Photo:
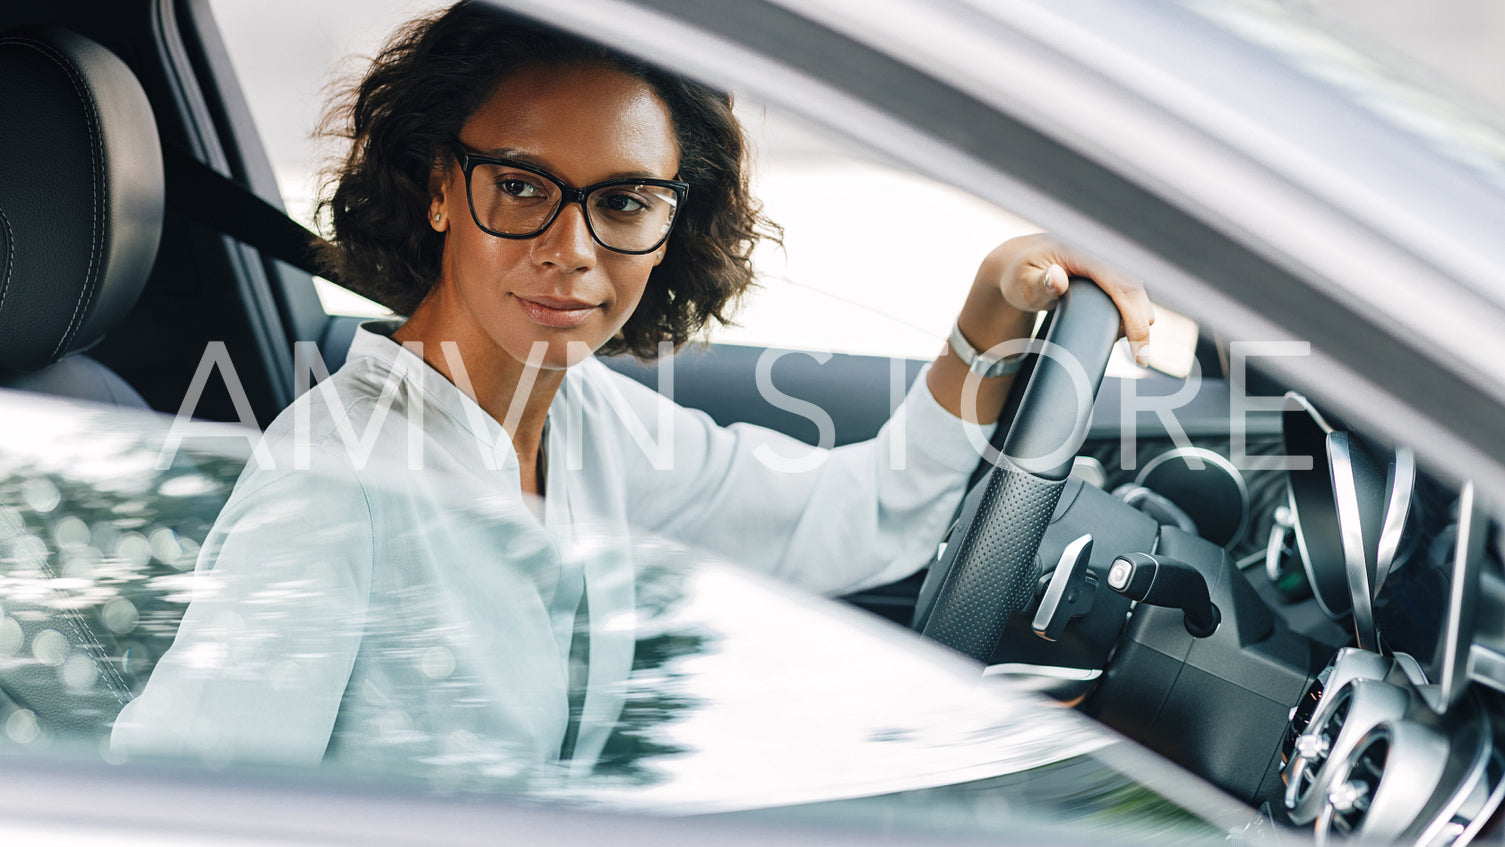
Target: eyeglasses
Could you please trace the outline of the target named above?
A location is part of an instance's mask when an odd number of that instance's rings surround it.
[[[577,189],[541,169],[508,159],[479,156],[456,144],[453,149],[465,177],[469,204],[475,222],[483,231],[500,238],[521,239],[534,238],[549,228],[568,202],[581,204],[589,232],[597,243],[614,252],[637,255],[653,252],[667,240],[690,184],[673,180],[632,178],[607,180]]]

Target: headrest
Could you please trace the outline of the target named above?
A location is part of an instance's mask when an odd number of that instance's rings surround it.
[[[0,370],[36,370],[95,343],[129,312],[141,292],[154,261],[161,232],[164,202],[163,161],[153,113],[144,91],[124,62],[101,46],[67,30],[50,28],[19,31],[0,36],[0,241]]]

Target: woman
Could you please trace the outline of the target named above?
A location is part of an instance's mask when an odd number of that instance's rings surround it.
[[[636,530],[669,536],[823,592],[842,592],[897,579],[923,565],[951,516],[977,458],[962,421],[971,409],[984,427],[997,417],[1011,377],[984,378],[974,405],[963,401],[969,366],[957,354],[1020,338],[1065,289],[1067,272],[1091,275],[1116,299],[1133,345],[1145,343],[1152,312],[1141,287],[1039,235],[1007,242],[984,259],[949,344],[874,442],[819,452],[757,427],[722,428],[605,369],[590,354],[626,352],[649,358],[718,322],[753,280],[748,256],[767,227],[748,193],[743,141],[726,96],[616,53],[465,3],[398,33],[359,86],[346,112],[353,146],[328,203],[335,235],[326,257],[335,272],[410,318],[363,326],[340,372],[298,400],[273,424],[202,549],[199,585],[174,645],[114,729],[115,750],[269,762],[389,767],[394,758],[495,780],[540,762],[571,760],[588,767],[612,729],[632,659],[633,566],[617,541]],[[374,455],[419,471],[395,485],[367,462]],[[455,515],[454,503],[472,504],[484,520]]]

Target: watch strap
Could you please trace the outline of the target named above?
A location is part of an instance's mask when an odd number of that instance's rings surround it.
[[[969,371],[983,377],[995,377],[1013,374],[1021,368],[1029,351],[996,358],[980,352],[963,336],[958,323],[953,325],[949,338],[949,344],[954,354],[967,366]]]

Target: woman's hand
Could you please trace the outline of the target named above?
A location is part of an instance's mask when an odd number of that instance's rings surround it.
[[[1113,299],[1121,315],[1120,335],[1128,338],[1132,355],[1142,366],[1145,362],[1143,351],[1149,340],[1150,327],[1156,318],[1154,308],[1141,284],[1093,258],[1067,247],[1049,235],[1037,234],[1013,239],[994,249],[982,262],[974,286],[996,286],[1009,306],[1023,312],[1033,313],[1052,308],[1067,289],[1069,276],[1083,276],[1091,279]]]
[[[1007,341],[1028,337],[1033,329],[1037,312],[1052,308],[1067,289],[1069,276],[1089,277],[1112,298],[1122,317],[1120,333],[1128,338],[1135,360],[1143,363],[1155,312],[1142,285],[1099,261],[1067,246],[1045,233],[1011,239],[990,252],[982,262],[957,322],[963,335],[974,348],[982,352]],[[995,421],[1013,380],[1012,374],[973,382],[975,401],[964,402],[968,371],[947,345],[932,367],[927,382],[938,403],[960,417],[984,424]]]

